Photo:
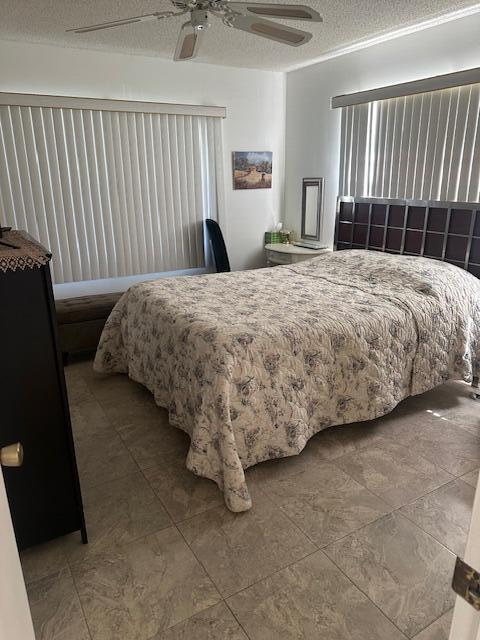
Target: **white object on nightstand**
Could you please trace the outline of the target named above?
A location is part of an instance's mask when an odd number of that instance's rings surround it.
[[[266,244],[265,249],[268,267],[269,266],[289,264],[300,262],[330,251],[328,248],[318,249],[310,249],[297,246],[291,244],[275,243],[273,244]]]

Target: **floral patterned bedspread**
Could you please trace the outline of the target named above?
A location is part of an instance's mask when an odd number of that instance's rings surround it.
[[[223,491],[227,506],[233,511],[249,510],[251,501],[243,470],[264,460],[299,454],[311,436],[328,426],[372,419],[390,411],[406,396],[421,393],[451,378],[469,379],[480,367],[480,280],[452,265],[428,259],[354,250],[329,253],[299,264],[251,271],[162,279],[132,286],[120,299],[106,323],[95,359],[95,370],[102,372],[124,372],[153,392],[157,405],[168,408],[170,423],[188,432],[192,440],[185,465],[194,473],[214,480]]]

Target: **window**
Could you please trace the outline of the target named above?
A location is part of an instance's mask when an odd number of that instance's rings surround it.
[[[205,263],[203,232],[203,220],[208,217],[216,219],[221,203],[223,184],[222,173],[223,159],[221,125],[222,109],[128,102],[4,94],[0,106],[0,222],[17,228],[25,229],[53,252],[53,279],[57,283],[203,267]]]
[[[340,195],[408,199],[475,202],[480,201],[480,83],[368,102],[342,107]]]

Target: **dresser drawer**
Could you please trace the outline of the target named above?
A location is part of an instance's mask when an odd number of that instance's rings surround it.
[[[267,263],[268,266],[292,264],[308,260],[329,251],[329,249],[310,250],[300,248],[294,245],[290,245],[280,244],[276,245],[270,244],[265,247],[265,251]]]
[[[276,251],[268,250],[267,249],[266,254],[267,262],[271,264],[275,264],[279,265],[284,264],[291,264],[293,255],[286,253],[281,253]]]

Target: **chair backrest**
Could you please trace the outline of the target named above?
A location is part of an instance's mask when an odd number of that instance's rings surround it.
[[[210,239],[213,252],[214,260],[217,272],[230,272],[230,266],[226,247],[221,229],[217,222],[211,219],[206,219],[205,222]]]

